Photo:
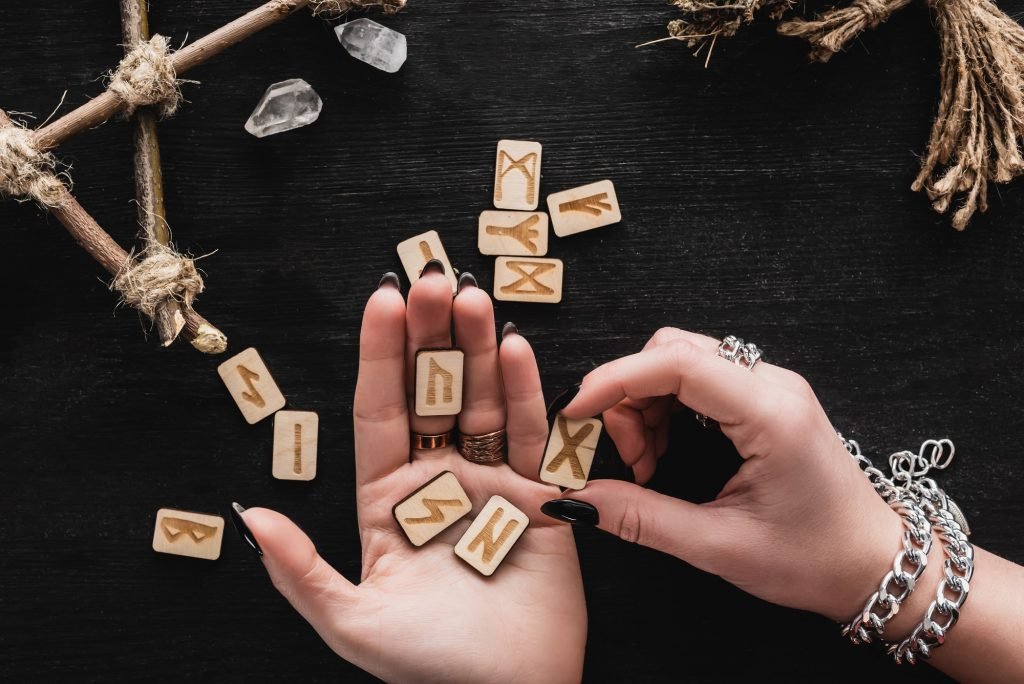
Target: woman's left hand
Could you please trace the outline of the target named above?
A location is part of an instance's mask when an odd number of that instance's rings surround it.
[[[512,332],[497,347],[492,303],[486,293],[469,282],[453,301],[448,281],[437,271],[425,273],[411,288],[407,308],[393,278],[385,278],[366,306],[361,333],[359,374],[354,404],[357,507],[362,547],[362,578],[358,586],[348,581],[319,556],[309,538],[287,518],[267,509],[250,509],[242,515],[264,553],[263,560],[274,584],[337,654],[387,681],[577,682],[581,679],[587,620],[580,572],[572,530],[540,513],[540,504],[558,495],[558,489],[535,481],[548,431],[536,359],[526,339]],[[418,349],[450,347],[453,323],[457,345],[465,352],[464,404],[457,426],[468,435],[507,429],[508,463],[481,465],[465,460],[453,446],[434,450],[410,450],[410,431],[434,435],[454,428],[456,417],[419,417],[409,410],[414,384],[410,370]],[[412,547],[392,516],[392,506],[445,469],[454,473],[473,502],[473,512],[422,547]],[[487,499],[498,493],[531,517],[528,529],[492,577],[484,577],[453,554],[453,548]]]

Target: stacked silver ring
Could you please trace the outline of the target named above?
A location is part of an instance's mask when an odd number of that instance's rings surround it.
[[[761,360],[763,354],[756,344],[746,343],[743,339],[729,334],[720,343],[717,352],[718,356],[734,364],[752,371],[756,363]],[[695,418],[704,427],[715,427],[717,423],[704,414],[696,413]]]

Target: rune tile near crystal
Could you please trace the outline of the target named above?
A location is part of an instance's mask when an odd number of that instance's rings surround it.
[[[322,100],[309,84],[301,79],[291,79],[270,85],[245,124],[246,131],[259,138],[291,130],[311,124],[317,120],[322,108]]]
[[[397,72],[407,59],[407,43],[404,35],[369,19],[361,18],[335,27],[335,31],[341,44],[350,55],[376,68],[389,73]]]

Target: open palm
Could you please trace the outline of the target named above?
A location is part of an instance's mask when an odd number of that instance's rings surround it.
[[[437,272],[426,273],[410,289],[408,309],[397,287],[382,287],[370,298],[364,314],[360,346],[360,366],[354,406],[358,512],[362,551],[362,578],[357,587],[340,575],[317,554],[310,539],[285,517],[265,509],[249,509],[243,516],[264,551],[264,562],[275,585],[338,655],[389,681],[509,681],[542,682],[580,681],[587,619],[572,530],[539,513],[540,504],[557,495],[557,490],[536,480],[548,427],[536,361],[528,343],[519,335],[507,335],[499,349],[495,341],[493,309],[488,294],[473,286],[463,288],[453,302],[448,281]],[[481,434],[507,428],[509,464],[483,465],[468,462],[452,447],[410,452],[409,431],[437,435],[453,428],[455,417],[420,417],[409,411],[414,355],[418,349],[450,347],[453,322],[457,343],[465,353],[464,403],[457,424],[465,434]],[[472,513],[420,548],[408,542],[392,515],[392,506],[446,469],[454,473],[473,502]],[[495,574],[486,578],[453,554],[453,548],[483,504],[498,493],[530,517],[530,526]]]

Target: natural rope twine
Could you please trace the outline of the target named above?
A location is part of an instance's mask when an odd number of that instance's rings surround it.
[[[32,131],[20,125],[15,125],[0,127],[0,196],[10,197],[21,201],[33,199],[45,206],[52,207],[59,205],[66,188],[56,173],[58,162],[51,153],[42,153],[36,148]]]
[[[397,12],[405,6],[407,0],[311,0],[311,10],[314,16],[325,19],[338,19],[353,10],[363,10],[373,6],[379,6],[387,14],[392,14]]]
[[[940,94],[937,114],[919,172],[910,189],[926,193],[937,213],[953,210],[951,223],[956,230],[964,230],[975,213],[986,211],[989,185],[1009,182],[1024,173],[1024,28],[989,0],[924,0],[931,10],[940,48]],[[781,34],[805,39],[811,44],[811,58],[824,62],[849,45],[863,30],[877,27],[897,11],[910,4],[911,0],[854,0],[849,5],[824,11],[812,19],[793,18],[780,21],[777,28]],[[669,35],[690,43],[734,35],[739,27],[752,22],[758,11],[777,19],[794,6],[793,0],[739,0],[722,6],[711,0],[671,0],[686,16],[669,23]]]
[[[151,318],[155,315],[157,307],[161,302],[172,299],[190,308],[196,296],[204,290],[204,284],[193,260],[178,253],[171,247],[155,243],[140,253],[139,259],[129,258],[122,270],[111,283],[111,288],[120,291],[123,303],[134,307]]]
[[[183,99],[177,78],[170,59],[169,39],[156,33],[148,42],[141,42],[132,47],[111,75],[108,87],[125,105],[125,116],[131,116],[138,107],[157,106],[161,116],[168,117],[174,114]]]

